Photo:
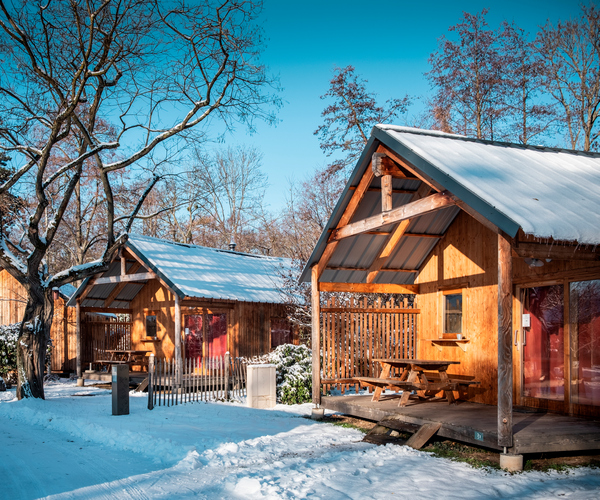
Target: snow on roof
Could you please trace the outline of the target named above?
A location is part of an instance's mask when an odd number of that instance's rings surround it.
[[[256,302],[285,303],[285,296],[279,291],[283,286],[283,273],[291,267],[290,259],[261,256],[168,241],[146,236],[130,234],[127,246],[149,265],[152,270],[185,296],[192,297]]]
[[[439,132],[387,125],[376,126],[446,175],[520,226],[525,233],[540,238],[551,238],[595,245],[600,244],[600,154],[477,140]]]
[[[67,284],[61,285],[59,288],[60,293],[67,299],[68,299],[74,294],[77,289],[77,288],[73,285],[69,283]]]

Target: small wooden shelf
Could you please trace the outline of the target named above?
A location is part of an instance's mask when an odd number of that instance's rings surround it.
[[[466,353],[467,347],[467,343],[471,340],[463,338],[464,339],[423,339],[426,341],[432,342],[438,349],[440,351],[442,350],[442,346],[457,346]]]
[[[160,342],[160,339],[153,337],[147,337],[140,340],[143,342]]]

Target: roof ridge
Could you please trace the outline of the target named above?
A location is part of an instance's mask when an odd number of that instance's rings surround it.
[[[195,248],[216,252],[227,253],[239,256],[243,256],[261,259],[276,260],[287,259],[284,257],[279,257],[249,253],[225,249],[204,246],[200,245],[176,242],[169,240],[146,235],[142,235],[134,233],[130,233],[130,237],[135,237],[157,241],[173,245],[192,249]]]
[[[404,126],[385,124],[378,124],[373,127],[385,131],[393,131],[411,134],[445,138],[496,146],[535,150],[586,156],[593,157],[600,157],[600,152],[574,150],[540,145],[524,144],[475,138],[462,135],[448,133],[435,130],[422,129]]]

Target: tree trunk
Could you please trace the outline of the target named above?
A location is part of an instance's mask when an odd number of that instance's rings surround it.
[[[44,392],[43,381],[47,347],[50,341],[50,333],[53,315],[53,301],[41,289],[34,293],[30,292],[21,328],[17,349],[17,366],[18,376],[17,395],[18,399],[32,397],[44,399]]]

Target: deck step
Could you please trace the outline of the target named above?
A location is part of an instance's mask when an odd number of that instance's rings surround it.
[[[135,390],[135,392],[142,392],[147,389],[149,382],[149,380],[147,376],[138,386]]]
[[[406,442],[406,445],[418,450],[422,448],[427,442],[441,427],[443,423],[437,422],[427,423],[421,426],[417,432]]]

